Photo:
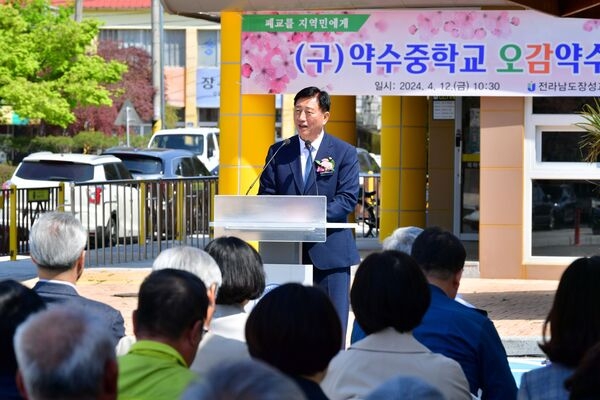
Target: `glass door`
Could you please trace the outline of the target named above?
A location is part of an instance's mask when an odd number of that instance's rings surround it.
[[[456,101],[455,137],[454,210],[454,233],[464,240],[478,240],[479,222],[480,163],[480,97],[458,97]]]

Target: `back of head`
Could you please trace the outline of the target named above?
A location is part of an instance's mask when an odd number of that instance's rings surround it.
[[[443,280],[449,279],[463,269],[466,258],[466,251],[460,239],[450,232],[437,227],[428,227],[419,234],[413,243],[411,255],[415,259],[426,275],[430,275]]]
[[[15,349],[21,377],[30,399],[98,399],[102,393],[107,365],[109,363],[116,365],[116,356],[111,331],[102,322],[78,307],[71,305],[53,307],[32,316],[18,328],[15,337]],[[116,389],[116,366],[113,384]]]
[[[435,387],[419,378],[410,376],[397,376],[386,381],[369,394],[365,400],[382,400],[405,399],[434,400],[445,400],[444,395]]]
[[[249,351],[252,356],[262,360],[288,374],[310,376],[325,370],[331,360],[340,349],[342,342],[342,334],[341,325],[335,309],[329,298],[321,289],[294,283],[285,283],[271,290],[254,306],[246,322],[246,339]]]
[[[175,269],[189,272],[199,277],[207,288],[215,285],[217,289],[222,284],[222,276],[218,265],[214,259],[205,251],[196,247],[186,246],[178,246],[161,251],[154,261],[152,267],[153,270],[170,269]]]
[[[170,339],[179,339],[186,328],[190,328],[196,321],[205,321],[209,302],[205,285],[197,276],[187,271],[172,269],[162,269],[153,272],[145,278],[140,287],[138,298],[138,307],[135,313],[135,321],[136,336],[141,339],[148,337],[162,337]]]
[[[231,400],[235,399],[254,400],[304,400],[305,398],[298,386],[288,377],[271,367],[257,360],[243,360],[234,362],[223,363],[210,370],[201,381],[191,384],[181,398],[181,400]]]
[[[399,332],[409,332],[419,325],[430,303],[430,293],[427,281],[423,273],[412,257],[405,253],[393,250],[386,250],[382,252],[371,253],[360,264],[355,275],[350,294],[351,303],[357,322],[367,335],[377,332],[388,327],[392,327]]]
[[[88,237],[87,231],[83,227],[80,221],[73,214],[62,212],[47,212],[39,215],[37,219],[31,228],[29,235],[30,254],[33,260],[41,267],[52,270],[67,270],[73,267],[75,263],[85,249]]]
[[[412,246],[417,236],[423,232],[422,228],[411,226],[406,227],[401,227],[394,230],[392,234],[383,240],[382,245],[383,250],[394,250],[401,251],[405,253],[410,255],[412,251]]]
[[[217,238],[208,243],[205,250],[216,262],[221,270],[223,281],[217,294],[216,303],[229,305],[234,304],[240,304],[245,301],[257,299],[263,292],[265,288],[265,274],[261,257],[256,249],[240,238],[230,236]]]
[[[550,339],[544,337],[544,341],[540,346],[552,362],[558,362],[571,367],[577,366],[587,350],[600,340],[600,289],[600,256],[578,258],[573,261],[562,274],[554,299],[553,304],[544,324],[544,334],[550,327]]]
[[[7,373],[14,376],[17,369],[17,363],[15,357],[13,343],[13,338],[17,327],[31,315],[45,308],[45,304],[42,298],[33,290],[14,280],[5,280],[0,282],[0,355],[0,373]]]

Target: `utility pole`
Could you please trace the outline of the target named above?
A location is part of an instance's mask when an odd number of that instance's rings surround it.
[[[83,0],[75,0],[75,4],[74,19],[76,22],[80,22],[82,21],[83,13]]]
[[[154,108],[152,130],[154,132],[162,128],[163,100],[164,95],[163,90],[163,81],[162,60],[163,56],[162,51],[162,16],[162,7],[159,0],[152,0],[152,12],[151,14],[152,22],[151,26],[152,30],[152,75],[153,85],[155,92],[153,99],[153,106]]]

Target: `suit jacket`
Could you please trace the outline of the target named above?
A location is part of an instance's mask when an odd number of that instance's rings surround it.
[[[379,332],[374,333],[355,343],[347,350],[337,354],[330,363],[326,376],[321,385],[325,393],[331,400],[354,399],[361,399],[392,377],[399,375],[405,375],[419,378],[439,389],[448,400],[463,399],[471,399],[468,382],[459,364],[455,361],[440,354],[433,353],[419,342],[409,333],[400,334],[392,328],[387,328]]]
[[[69,285],[47,281],[38,281],[33,289],[45,300],[48,305],[57,304],[72,304],[82,308],[87,312],[95,313],[99,318],[103,318],[107,327],[109,327],[114,337],[114,341],[115,347],[118,342],[125,334],[124,321],[120,311],[104,303],[89,299],[79,295],[75,289]]]
[[[303,180],[298,135],[292,137],[289,144],[281,149],[277,155],[265,169],[261,176],[260,181],[259,195],[323,195],[327,197],[327,222],[347,222],[348,215],[353,212],[358,201],[359,183],[359,166],[355,147],[335,137],[325,133],[314,160],[320,160],[330,157],[335,161],[334,171],[330,173],[318,173],[314,167],[308,178],[305,187]],[[351,229],[328,229],[326,242],[320,243],[303,243],[315,267],[322,269],[327,269],[351,266],[360,263],[360,258]],[[283,141],[270,146],[266,159],[268,161],[277,150],[282,146]]]
[[[523,374],[521,378],[521,383],[518,392],[517,400],[560,400],[569,398],[569,393],[564,386],[564,381],[573,374],[574,369],[557,363],[551,363],[550,365],[534,369]]]

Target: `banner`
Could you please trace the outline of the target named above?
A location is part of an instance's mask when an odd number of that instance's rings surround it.
[[[196,86],[196,107],[201,108],[220,108],[220,69],[217,67],[199,67],[196,72],[197,85]]]
[[[497,96],[600,96],[600,20],[552,17],[535,11],[421,10],[361,10],[315,13],[244,13],[242,23],[242,94],[294,93],[307,86],[316,86],[336,95]]]

